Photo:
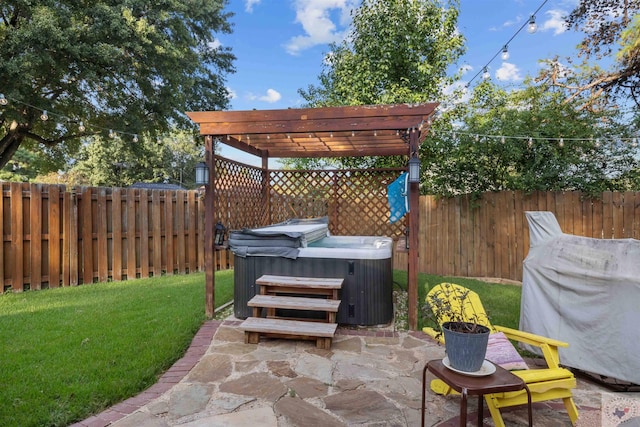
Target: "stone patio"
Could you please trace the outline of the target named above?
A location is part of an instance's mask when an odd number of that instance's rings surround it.
[[[316,349],[312,341],[278,340],[263,339],[259,344],[244,344],[244,333],[238,329],[239,321],[231,318],[224,321],[209,321],[203,326],[186,355],[161,377],[157,384],[139,395],[75,425],[79,427],[103,427],[108,425],[120,427],[215,426],[420,426],[421,374],[426,361],[444,356],[444,348],[420,332],[399,332],[389,329],[348,329],[340,328],[330,350]],[[580,377],[574,395],[580,411],[579,427],[602,426],[610,421],[601,412],[602,403],[618,398],[639,399],[637,394],[611,392]],[[459,396],[438,396],[428,390],[426,408],[426,426],[458,426]],[[571,426],[562,402],[534,403],[534,422],[536,426]],[[507,426],[525,426],[527,417],[526,408],[509,408],[502,411]],[[471,398],[469,420],[475,420],[476,398]],[[485,425],[492,426],[491,418],[485,408]],[[620,419],[633,414],[629,411]]]

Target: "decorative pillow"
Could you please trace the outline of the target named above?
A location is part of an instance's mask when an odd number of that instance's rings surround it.
[[[528,369],[528,366],[512,344],[502,331],[490,334],[485,358],[507,370],[517,370]]]

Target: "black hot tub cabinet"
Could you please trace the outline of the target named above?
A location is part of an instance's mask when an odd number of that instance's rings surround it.
[[[285,228],[288,224],[280,224],[269,227],[232,233],[230,237],[231,248],[236,256],[234,260],[234,313],[237,318],[245,318],[251,316],[253,310],[246,304],[257,292],[255,280],[265,274],[305,277],[344,278],[340,297],[341,303],[336,319],[339,324],[368,326],[389,324],[393,318],[392,238],[387,237],[365,236],[327,236],[314,241],[309,241],[307,231],[315,228],[318,224],[297,224],[293,227]],[[281,244],[285,238],[291,239],[282,246],[269,246],[269,240]],[[248,241],[256,246],[242,246]],[[259,238],[262,232],[266,232],[264,240]],[[308,226],[309,230],[296,234]],[[285,230],[286,236],[278,232]],[[237,233],[245,233],[242,237]]]

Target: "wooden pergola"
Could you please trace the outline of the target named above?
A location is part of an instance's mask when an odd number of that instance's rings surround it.
[[[380,105],[274,110],[191,112],[186,113],[200,128],[200,134],[205,137],[205,159],[210,171],[214,170],[213,166],[214,140],[262,158],[262,170],[268,170],[268,158],[295,158],[393,156],[404,155],[417,157],[419,145],[428,132],[437,103]],[[408,220],[409,232],[408,272],[409,326],[413,330],[417,329],[418,297],[417,285],[419,189],[419,183],[410,183],[409,190],[410,211]],[[205,197],[205,234],[204,239],[206,280],[206,315],[211,318],[214,313],[215,268],[214,263],[214,185],[215,173],[211,173]]]

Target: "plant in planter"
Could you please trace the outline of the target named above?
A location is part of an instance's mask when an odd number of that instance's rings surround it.
[[[423,309],[426,315],[434,324],[435,338],[444,339],[448,361],[453,368],[461,371],[472,372],[480,370],[485,358],[490,329],[487,325],[491,325],[484,311],[475,311],[474,306],[474,298],[468,289],[449,283],[443,283],[436,286],[428,293],[426,303]]]

